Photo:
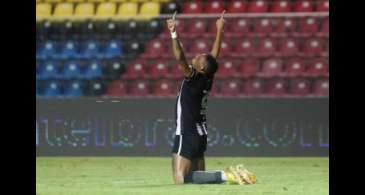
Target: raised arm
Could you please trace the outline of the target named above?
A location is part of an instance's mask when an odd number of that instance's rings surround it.
[[[214,41],[213,47],[211,51],[211,55],[215,58],[217,58],[219,55],[219,53],[223,36],[224,31],[224,27],[225,21],[223,17],[224,17],[225,10],[224,10],[221,15],[219,19],[216,21],[217,31],[215,42]]]
[[[186,76],[190,76],[192,72],[192,70],[189,66],[186,59],[180,43],[180,42],[177,37],[176,32],[176,25],[175,16],[177,12],[175,11],[174,15],[173,15],[172,19],[167,20],[167,24],[171,34],[172,38],[172,46],[174,55],[179,64],[179,65],[183,71],[183,74]]]

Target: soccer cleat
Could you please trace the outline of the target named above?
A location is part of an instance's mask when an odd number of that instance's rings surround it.
[[[256,183],[256,176],[252,173],[245,169],[243,165],[238,165],[235,167],[231,166],[229,167],[224,171],[226,175],[227,180],[227,184],[236,184],[240,185],[247,184],[252,184]]]
[[[236,184],[240,185],[244,184],[242,179],[241,178],[237,173],[233,167],[234,166],[231,166],[229,167],[224,171],[226,175],[227,180],[227,184]]]
[[[257,180],[256,177],[256,175],[250,172],[241,164],[236,166],[236,170],[235,170],[237,173],[241,178],[244,182],[246,184],[255,184]]]

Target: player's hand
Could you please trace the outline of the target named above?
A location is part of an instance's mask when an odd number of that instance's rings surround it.
[[[224,17],[224,15],[226,11],[224,10],[221,15],[219,19],[218,18],[216,22],[217,30],[222,31],[223,31],[225,22]]]
[[[167,26],[170,31],[171,32],[175,32],[176,30],[176,22],[175,17],[177,13],[177,11],[175,11],[172,17],[172,19],[168,19],[167,22]]]

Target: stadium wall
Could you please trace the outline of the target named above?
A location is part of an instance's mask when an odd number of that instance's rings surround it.
[[[176,102],[175,98],[120,98],[116,99],[94,98],[82,98],[78,99],[37,99],[36,128],[36,144],[37,156],[169,156],[175,130],[174,107]],[[208,102],[208,148],[207,155],[218,156],[327,156],[329,144],[329,98],[210,98]]]

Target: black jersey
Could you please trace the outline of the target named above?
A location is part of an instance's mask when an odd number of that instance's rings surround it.
[[[213,78],[209,78],[202,74],[198,72],[190,65],[192,69],[192,73],[189,77],[185,77],[182,82],[179,94],[177,98],[175,113],[176,113],[176,135],[186,134],[201,135],[207,135],[206,116],[207,100],[208,94],[211,89],[213,81]]]

